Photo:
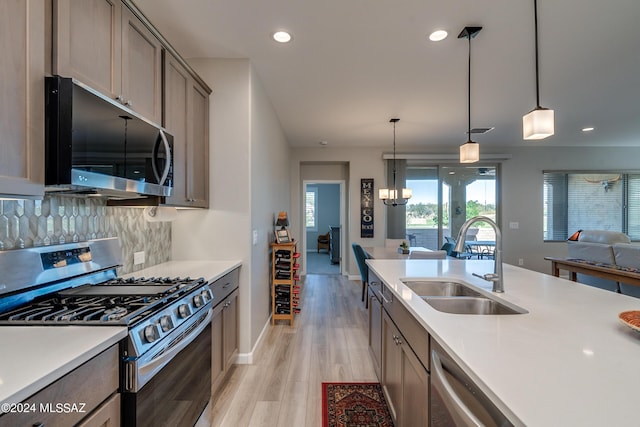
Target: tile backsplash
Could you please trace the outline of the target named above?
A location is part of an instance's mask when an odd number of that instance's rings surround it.
[[[0,250],[7,250],[82,241],[107,237],[118,237],[123,252],[123,266],[118,269],[118,274],[124,274],[164,262],[169,260],[171,248],[171,224],[166,222],[146,222],[143,217],[143,208],[106,207],[106,201],[100,199],[54,196],[47,196],[40,200],[0,200]],[[145,251],[145,264],[133,266],[133,252]]]

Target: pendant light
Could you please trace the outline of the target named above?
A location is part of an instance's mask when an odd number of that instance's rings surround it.
[[[534,0],[534,15],[535,37],[535,65],[536,87],[536,108],[530,112],[523,116],[523,138],[526,140],[538,140],[546,138],[554,134],[554,110],[546,108],[540,106],[539,91],[539,78],[538,55],[538,30],[537,7],[537,0]]]
[[[401,119],[397,118],[393,118],[389,120],[393,125],[393,188],[385,188],[379,189],[379,197],[385,205],[392,206],[405,205],[412,196],[412,190],[407,188],[402,188],[400,193],[401,197],[398,197],[399,194],[397,189],[396,180],[396,123]]]
[[[475,37],[483,27],[465,27],[458,36],[458,38],[466,38],[469,40],[468,57],[468,139],[466,143],[460,146],[460,163],[474,163],[480,161],[479,144],[471,140],[471,39]]]

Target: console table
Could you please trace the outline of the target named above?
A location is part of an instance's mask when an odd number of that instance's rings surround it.
[[[566,270],[570,272],[570,280],[577,281],[576,275],[579,273],[610,280],[621,282],[625,284],[640,286],[640,271],[633,271],[612,265],[598,264],[572,259],[549,257],[544,257],[545,260],[551,261],[552,265],[552,276],[559,277],[559,270]]]

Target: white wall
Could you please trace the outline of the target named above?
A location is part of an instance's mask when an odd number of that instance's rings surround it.
[[[384,205],[377,199],[374,208],[374,238],[360,238],[360,179],[365,178],[373,178],[375,190],[385,185],[382,155],[382,149],[374,148],[354,148],[346,149],[323,147],[321,148],[293,148],[291,156],[291,226],[297,236],[304,232],[302,217],[303,189],[302,183],[303,179],[311,180],[316,179],[346,179],[347,187],[345,191],[348,202],[346,208],[346,215],[348,224],[344,225],[346,241],[343,258],[350,276],[355,279],[360,277],[357,268],[351,249],[351,243],[356,242],[364,246],[373,246],[384,245]],[[335,163],[347,165],[336,168]],[[327,163],[333,164],[333,166],[323,167]]]
[[[251,336],[253,345],[270,317],[270,276],[269,245],[274,239],[274,225],[279,211],[289,211],[290,204],[289,161],[290,148],[282,131],[280,123],[257,75],[252,69],[250,81],[251,85],[251,128],[251,167],[249,172],[251,179],[251,230],[258,231],[258,240],[251,248],[252,267],[251,280],[253,285],[251,297]]]
[[[544,256],[566,256],[566,242],[543,243],[543,212],[543,170],[574,171],[625,170],[639,170],[640,147],[593,147],[589,148],[545,147],[529,147],[521,146],[507,151],[514,157],[503,163],[502,190],[502,217],[501,225],[503,233],[504,251],[504,262],[517,265],[519,257],[524,259],[524,267],[546,273],[551,271],[550,263],[544,260]],[[519,229],[508,229],[509,222],[519,222]]]
[[[281,131],[279,122],[259,82],[254,76],[249,61],[245,59],[194,59],[189,61],[192,66],[214,91],[210,97],[210,209],[181,210],[172,226],[172,260],[238,259],[242,261],[239,298],[239,352],[249,355],[269,317],[268,258],[268,246],[273,226],[274,211],[287,210],[289,197],[288,176],[288,147]],[[257,245],[253,245],[253,229],[258,231]]]

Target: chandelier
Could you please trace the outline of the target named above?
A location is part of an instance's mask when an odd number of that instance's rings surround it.
[[[393,125],[393,188],[383,188],[379,189],[379,197],[385,205],[390,206],[406,205],[408,201],[412,196],[412,190],[407,188],[402,188],[399,193],[396,183],[396,123],[401,119],[397,118],[393,118],[389,120]]]

